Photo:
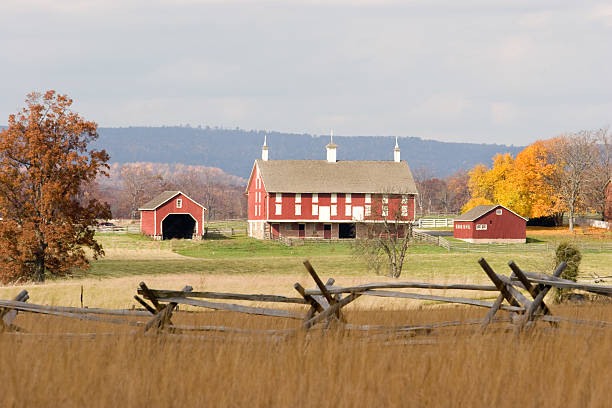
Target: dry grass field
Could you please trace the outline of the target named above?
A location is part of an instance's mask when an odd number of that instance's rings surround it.
[[[142,328],[20,313],[14,323],[27,331],[23,333],[0,333],[0,406],[123,407],[193,406],[254,407],[315,406],[321,407],[376,406],[478,407],[543,406],[608,407],[612,360],[612,329],[561,323],[556,330],[543,322],[527,333],[508,332],[506,323],[495,324],[482,334],[474,324],[435,329],[430,335],[401,336],[385,331],[363,332],[320,328],[288,337],[265,335],[260,330],[296,328],[300,321],[222,312],[193,312],[193,308],[183,307],[172,317],[176,325],[213,325],[249,329],[255,333],[143,334]],[[179,289],[188,284],[196,290],[295,296],[294,282],[313,288],[313,282],[300,261],[308,257],[323,279],[334,277],[341,286],[393,280],[369,272],[344,243],[289,248],[242,238],[199,242],[155,242],[136,236],[109,234],[101,237],[107,256],[93,263],[89,274],[49,281],[42,285],[25,284],[0,287],[0,299],[11,299],[22,289],[28,289],[31,303],[79,307],[82,286],[85,307],[130,308],[136,304],[132,298],[140,281],[155,289]],[[551,252],[475,253],[448,252],[437,247],[412,247],[401,280],[447,283],[489,283],[476,261],[483,255],[498,273],[510,274],[506,262],[512,258],[525,270],[548,273],[552,270]],[[482,319],[488,310],[405,299],[363,297],[343,309],[350,324],[398,326]],[[612,322],[612,303],[551,305],[553,315]],[[580,268],[583,278],[595,273],[612,276],[612,252],[586,251]],[[539,241],[567,239],[583,241],[610,240],[610,236],[587,230],[578,234],[546,229],[529,232]],[[414,290],[421,293],[492,300],[496,293]]]
[[[488,407],[542,406],[547,407],[609,407],[610,368],[612,364],[612,330],[564,325],[554,331],[542,322],[530,333],[518,334],[504,331],[501,323],[482,335],[469,326],[435,331],[428,336],[402,337],[383,333],[367,335],[333,329],[326,331],[317,330],[284,339],[260,335],[219,334],[187,335],[144,335],[119,327],[68,320],[63,318],[19,315],[17,320],[30,334],[0,334],[0,406],[91,407],[175,407],[208,406],[231,407],[274,407],[297,406],[337,407],[371,406]],[[482,318],[483,310],[458,307],[393,311],[351,310],[346,315],[350,323],[393,325]],[[219,312],[195,314],[180,312],[173,318],[177,324],[217,324],[256,329],[293,327],[297,322]],[[612,321],[612,307],[608,305],[555,307],[553,314]],[[69,337],[58,333],[74,333]]]

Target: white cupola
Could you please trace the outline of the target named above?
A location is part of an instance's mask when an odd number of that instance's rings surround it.
[[[267,135],[265,135],[264,138],[264,143],[262,147],[262,160],[264,161],[268,161],[268,154],[267,139]]]
[[[336,154],[337,146],[333,141],[333,130],[331,130],[330,135],[330,143],[326,146],[327,154],[327,161],[331,163],[335,163],[336,161]]]
[[[398,145],[398,139],[396,135],[396,141],[394,151],[394,162],[400,162],[400,149]]]

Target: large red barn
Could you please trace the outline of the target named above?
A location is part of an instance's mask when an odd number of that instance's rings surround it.
[[[204,230],[204,222],[205,208],[201,205],[180,191],[165,191],[145,204],[139,209],[141,216],[141,232],[146,235],[152,236],[156,239],[163,239],[182,238],[186,239],[201,238]]]
[[[393,161],[336,161],[336,145],[332,140],[327,146],[327,160],[268,160],[268,148],[265,140],[262,149],[262,159],[255,161],[247,187],[249,236],[262,239],[274,239],[279,237],[336,239],[341,238],[358,238],[367,234],[368,227],[389,218],[398,223],[411,223],[414,219],[416,186],[408,164],[400,159],[400,150],[396,142]]]
[[[454,237],[468,242],[477,243],[522,243],[526,242],[526,219],[501,205],[478,205],[460,216],[454,220]]]
[[[607,184],[605,192],[604,217],[604,221],[611,222],[612,222],[612,179],[610,179]]]

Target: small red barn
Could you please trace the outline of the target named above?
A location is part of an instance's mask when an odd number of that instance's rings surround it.
[[[454,237],[468,242],[477,243],[522,243],[526,242],[526,219],[501,205],[478,205],[460,216],[454,220]]]
[[[604,217],[604,221],[611,222],[612,222],[612,179],[610,179],[607,184],[605,192]]]
[[[165,191],[145,204],[139,209],[141,217],[141,232],[146,235],[152,236],[156,239],[164,239],[181,238],[185,239],[200,238],[203,236],[205,208],[180,191]]]

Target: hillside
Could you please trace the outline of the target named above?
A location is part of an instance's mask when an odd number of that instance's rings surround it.
[[[287,134],[275,132],[253,131],[209,128],[171,127],[131,127],[127,128],[99,128],[100,137],[96,145],[107,150],[111,156],[111,162],[142,162],[177,163],[217,167],[229,174],[244,178],[248,177],[254,160],[260,157],[260,149],[265,135],[267,135],[271,159],[324,159],[328,136],[313,136],[306,134]],[[399,142],[402,150],[402,159],[407,161],[413,169],[428,167],[431,173],[441,176],[450,174],[461,168],[468,169],[479,163],[490,163],[493,156],[497,153],[517,153],[523,148],[514,146],[464,143],[448,143],[421,139],[417,137],[402,137]],[[392,160],[394,137],[357,136],[347,137],[338,136],[333,139],[338,145],[338,160]]]

